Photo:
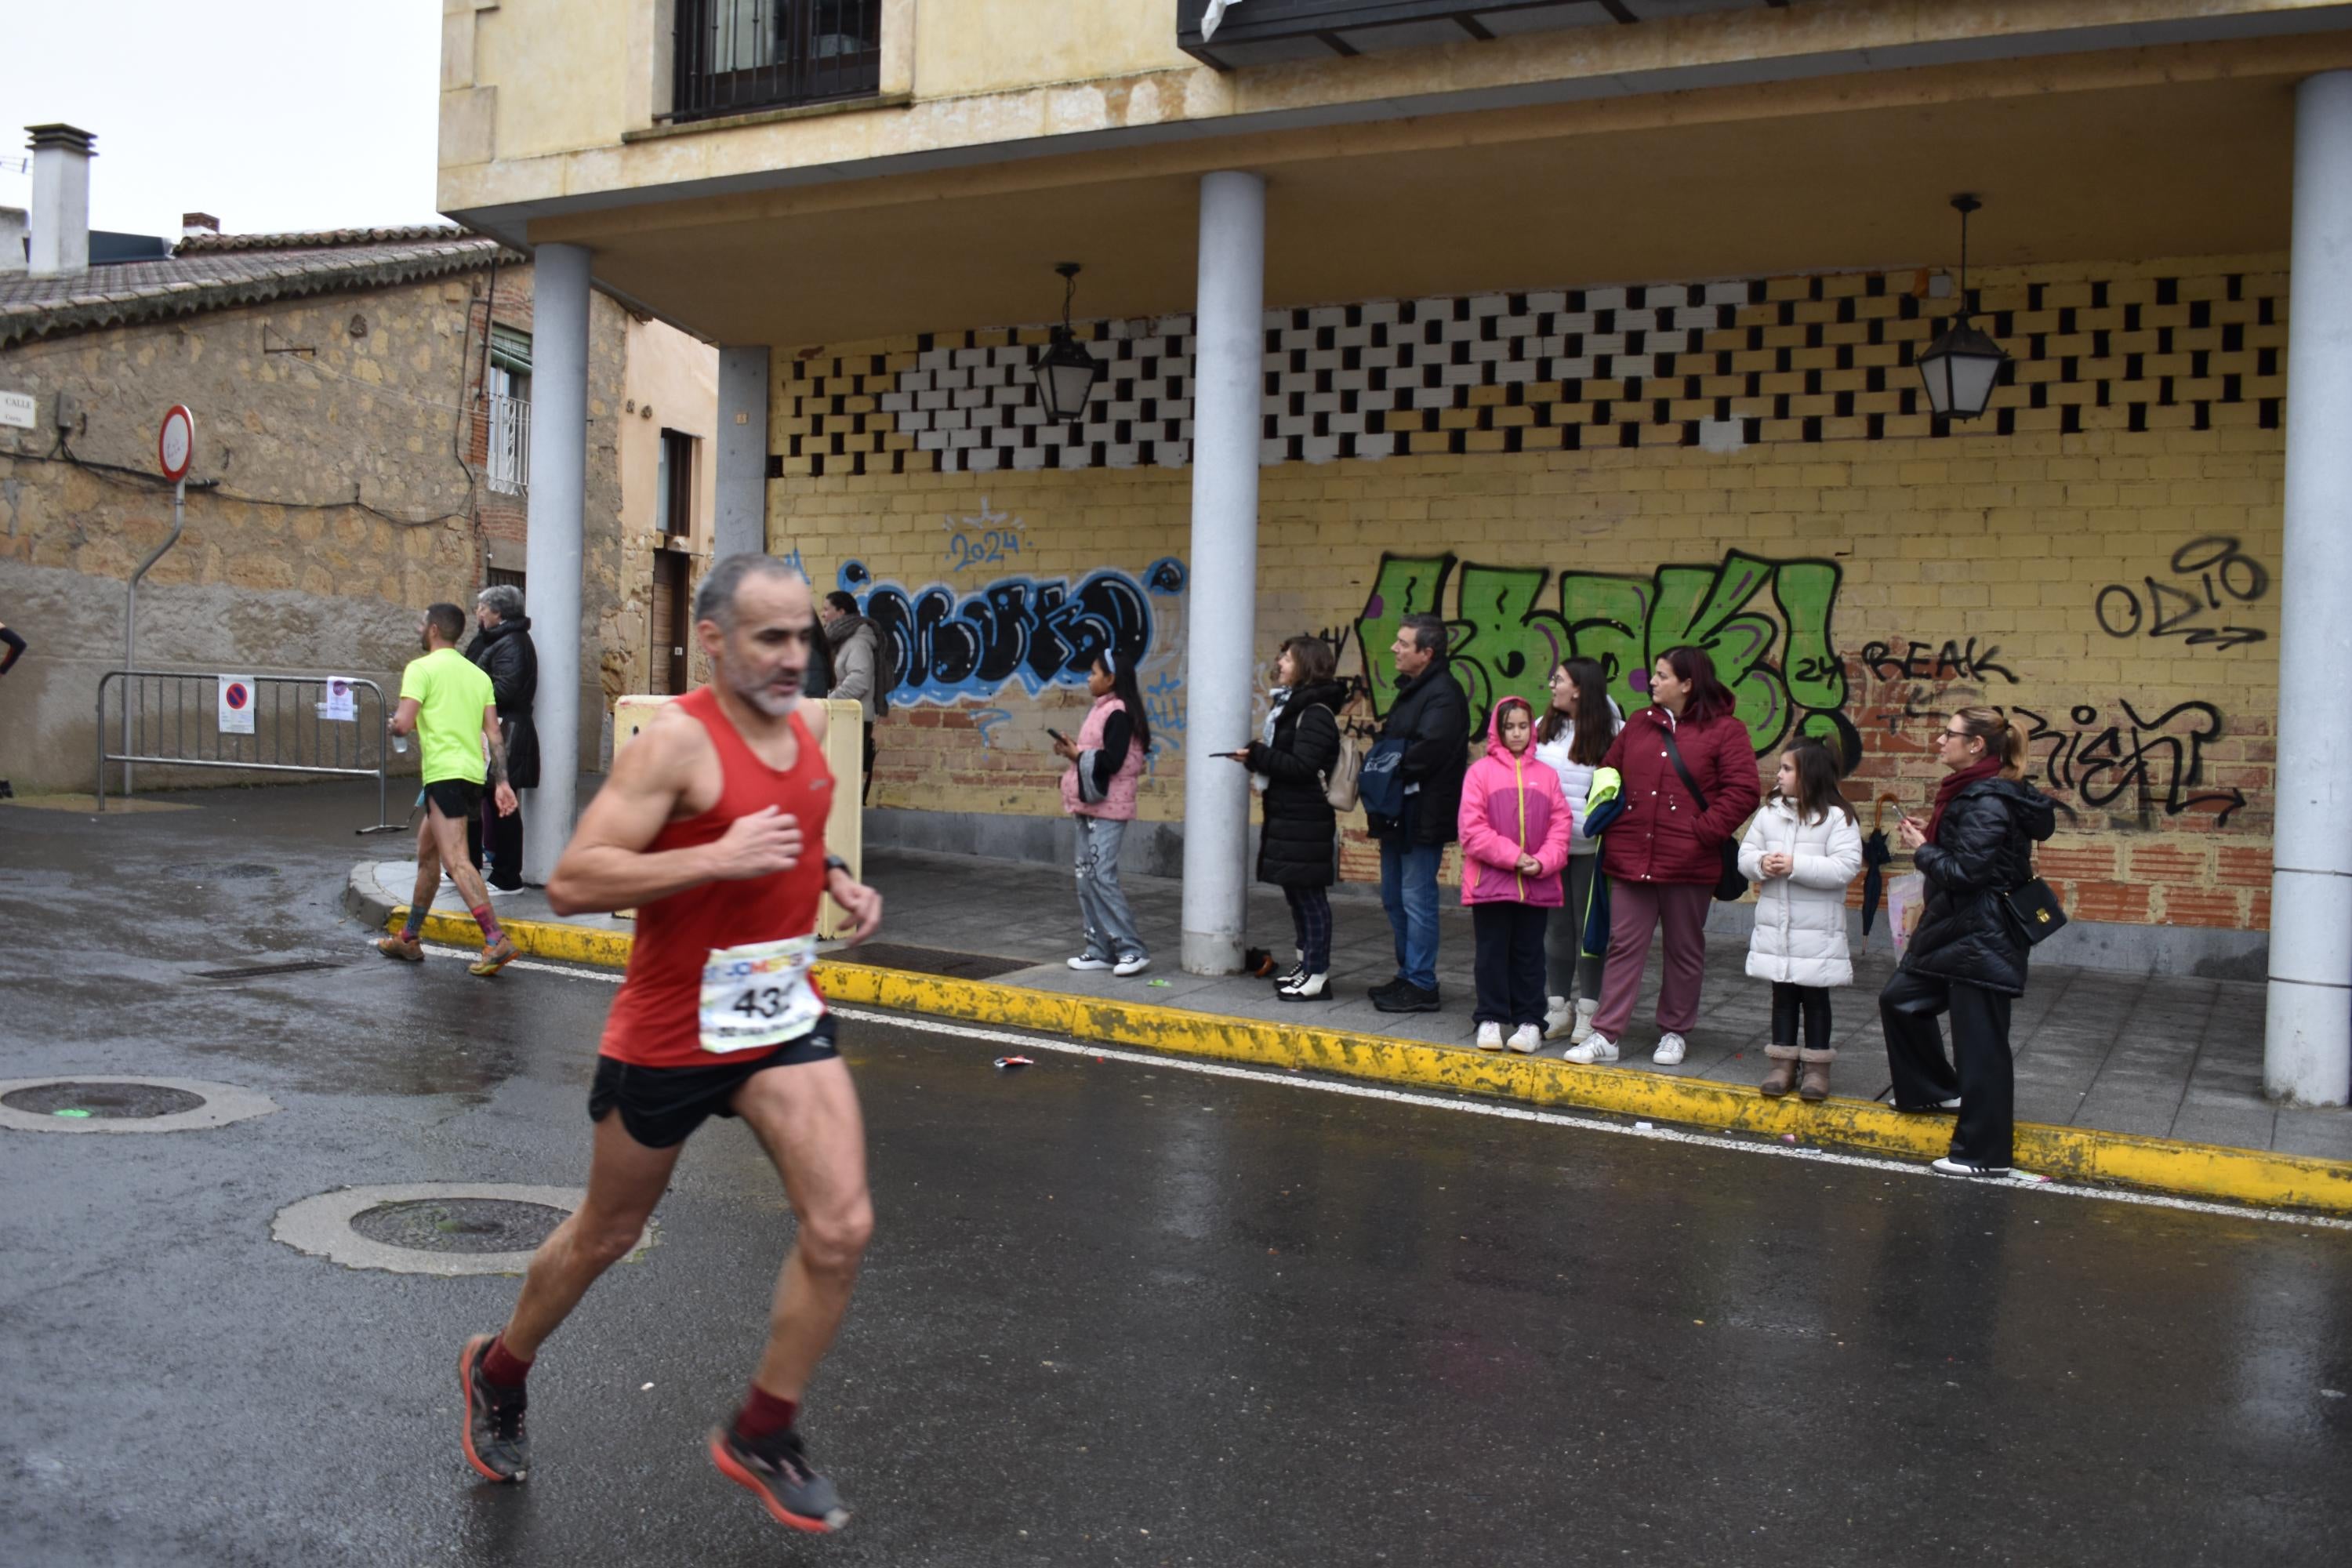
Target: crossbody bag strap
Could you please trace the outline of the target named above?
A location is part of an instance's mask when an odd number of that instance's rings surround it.
[[[1673,726],[1665,727],[1664,737],[1666,750],[1673,766],[1683,783],[1694,797],[1699,810],[1703,814],[1708,809],[1706,796],[1681,756]]]

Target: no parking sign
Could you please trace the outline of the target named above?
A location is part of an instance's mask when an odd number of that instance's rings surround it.
[[[218,678],[218,731],[223,734],[255,734],[255,678],[242,675],[223,675]]]

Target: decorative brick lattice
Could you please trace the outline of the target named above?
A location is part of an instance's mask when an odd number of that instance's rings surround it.
[[[1978,319],[2013,354],[1992,415],[1956,428],[1928,414],[1913,363],[1956,301],[1926,297],[1924,274],[1879,272],[1365,302],[1267,312],[1265,326],[1263,462],[1661,446],[1710,447],[2000,434],[2278,426],[2284,399],[2284,278],[2266,274],[1999,284],[1969,290]],[[926,335],[890,352],[829,357],[818,349],[790,363],[781,473],[957,472],[1184,465],[1191,459],[1192,318],[1093,322],[1090,340],[1107,372],[1084,420],[1064,426],[1045,421],[1030,366],[1048,335],[1040,326]]]

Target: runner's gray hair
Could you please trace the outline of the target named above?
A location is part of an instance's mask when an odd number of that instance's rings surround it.
[[[502,623],[520,619],[525,613],[525,602],[522,591],[510,584],[498,584],[485,588],[477,595],[477,605],[489,609],[495,613]]]
[[[762,552],[741,552],[719,560],[701,583],[695,596],[693,614],[696,622],[711,621],[725,631],[733,629],[735,604],[742,582],[751,576],[795,578],[805,581],[805,574],[789,562]]]

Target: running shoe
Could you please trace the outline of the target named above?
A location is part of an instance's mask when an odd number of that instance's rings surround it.
[[[846,1527],[851,1516],[829,1480],[813,1470],[797,1431],[790,1428],[751,1443],[740,1438],[729,1427],[713,1428],[708,1443],[712,1461],[721,1474],[753,1491],[777,1522],[808,1532],[832,1532]]]
[[[507,964],[520,955],[509,938],[502,933],[498,941],[484,949],[479,958],[469,966],[469,973],[479,976],[494,976]]]
[[[377,951],[386,957],[411,963],[421,963],[425,957],[421,942],[400,933],[394,933],[381,938],[373,944]]]
[[[467,1460],[480,1475],[493,1481],[520,1482],[527,1479],[529,1465],[528,1440],[525,1432],[526,1388],[519,1384],[511,1387],[492,1384],[482,1376],[480,1363],[495,1336],[481,1333],[467,1340],[461,1352],[459,1372],[465,1404],[465,1419],[460,1435]]]

